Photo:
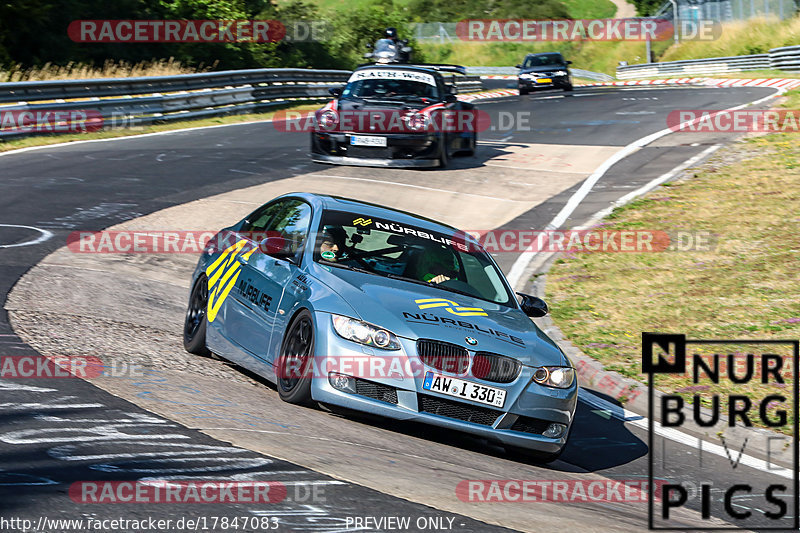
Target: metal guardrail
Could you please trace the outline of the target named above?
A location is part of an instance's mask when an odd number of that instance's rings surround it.
[[[661,76],[691,76],[772,69],[788,71],[800,71],[800,46],[792,46],[772,49],[768,53],[742,56],[723,57],[655,63],[621,66],[617,68],[617,78],[622,79],[643,78]]]
[[[342,70],[281,69],[254,69],[171,76],[0,83],[0,111],[32,111],[36,112],[82,110],[96,110],[107,125],[126,127],[220,115],[257,112],[293,101],[323,101],[331,98],[328,89],[345,83],[352,72]],[[483,88],[479,76],[445,76],[446,81],[456,86],[459,92],[477,91]],[[0,130],[0,139],[25,136],[38,133],[24,130]]]
[[[770,62],[770,68],[787,71],[800,71],[800,46],[790,46],[772,49],[769,51]]]
[[[571,68],[570,71],[574,76],[581,78],[588,79],[601,82],[613,81],[615,78],[612,76],[607,74],[594,72],[581,69]]]

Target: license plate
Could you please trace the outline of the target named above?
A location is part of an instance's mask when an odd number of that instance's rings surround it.
[[[441,393],[458,398],[465,399],[489,405],[500,408],[504,406],[506,391],[498,388],[489,387],[468,381],[446,376],[428,371],[425,376],[423,384],[423,389]]]
[[[538,78],[537,80],[536,78],[536,83],[552,83],[552,79],[550,78]]]
[[[366,136],[350,135],[350,145],[357,146],[364,146],[383,147],[387,147],[387,140],[385,137],[373,136]]]

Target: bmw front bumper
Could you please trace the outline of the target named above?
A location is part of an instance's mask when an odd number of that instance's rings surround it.
[[[499,409],[480,403],[458,399],[451,396],[423,389],[424,372],[407,375],[402,374],[355,376],[356,392],[348,392],[334,388],[327,376],[315,375],[311,387],[312,398],[317,401],[395,419],[417,421],[468,433],[500,443],[547,453],[557,453],[566,443],[577,402],[577,382],[567,389],[557,389],[537,384],[531,380],[533,369],[525,366],[515,381],[505,384],[480,380],[468,374],[454,377],[507,391],[504,407]],[[410,361],[404,368],[420,368],[446,375],[440,370],[424,366],[416,354],[416,344],[414,340],[399,338],[402,350],[386,351],[365,347],[339,337],[332,328],[330,314],[317,312],[316,367],[322,369],[337,369],[340,357],[357,357],[394,358]],[[566,428],[558,438],[543,436],[543,430],[551,423],[563,424]]]

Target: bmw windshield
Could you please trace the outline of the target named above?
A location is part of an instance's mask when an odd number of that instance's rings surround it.
[[[327,210],[323,213],[315,244],[314,261],[322,264],[434,287],[450,292],[469,296],[507,306],[514,306],[512,296],[503,282],[503,276],[486,253],[476,245],[465,243],[464,238],[451,234],[445,234],[413,226],[347,212]]]

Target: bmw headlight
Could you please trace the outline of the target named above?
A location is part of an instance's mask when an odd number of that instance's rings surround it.
[[[526,74],[519,74],[519,78],[521,79],[525,79],[529,80],[534,78],[533,77],[531,74],[524,73]]]
[[[561,70],[553,72],[553,76],[565,76],[568,74],[567,71]]]
[[[362,344],[386,350],[400,350],[400,345],[395,335],[389,331],[356,319],[334,314],[332,317],[334,328],[338,335],[348,340]]]
[[[558,388],[568,388],[574,383],[575,377],[575,372],[573,367],[566,367],[546,366],[544,367],[539,367],[534,370],[533,379],[536,383],[547,386]]]

